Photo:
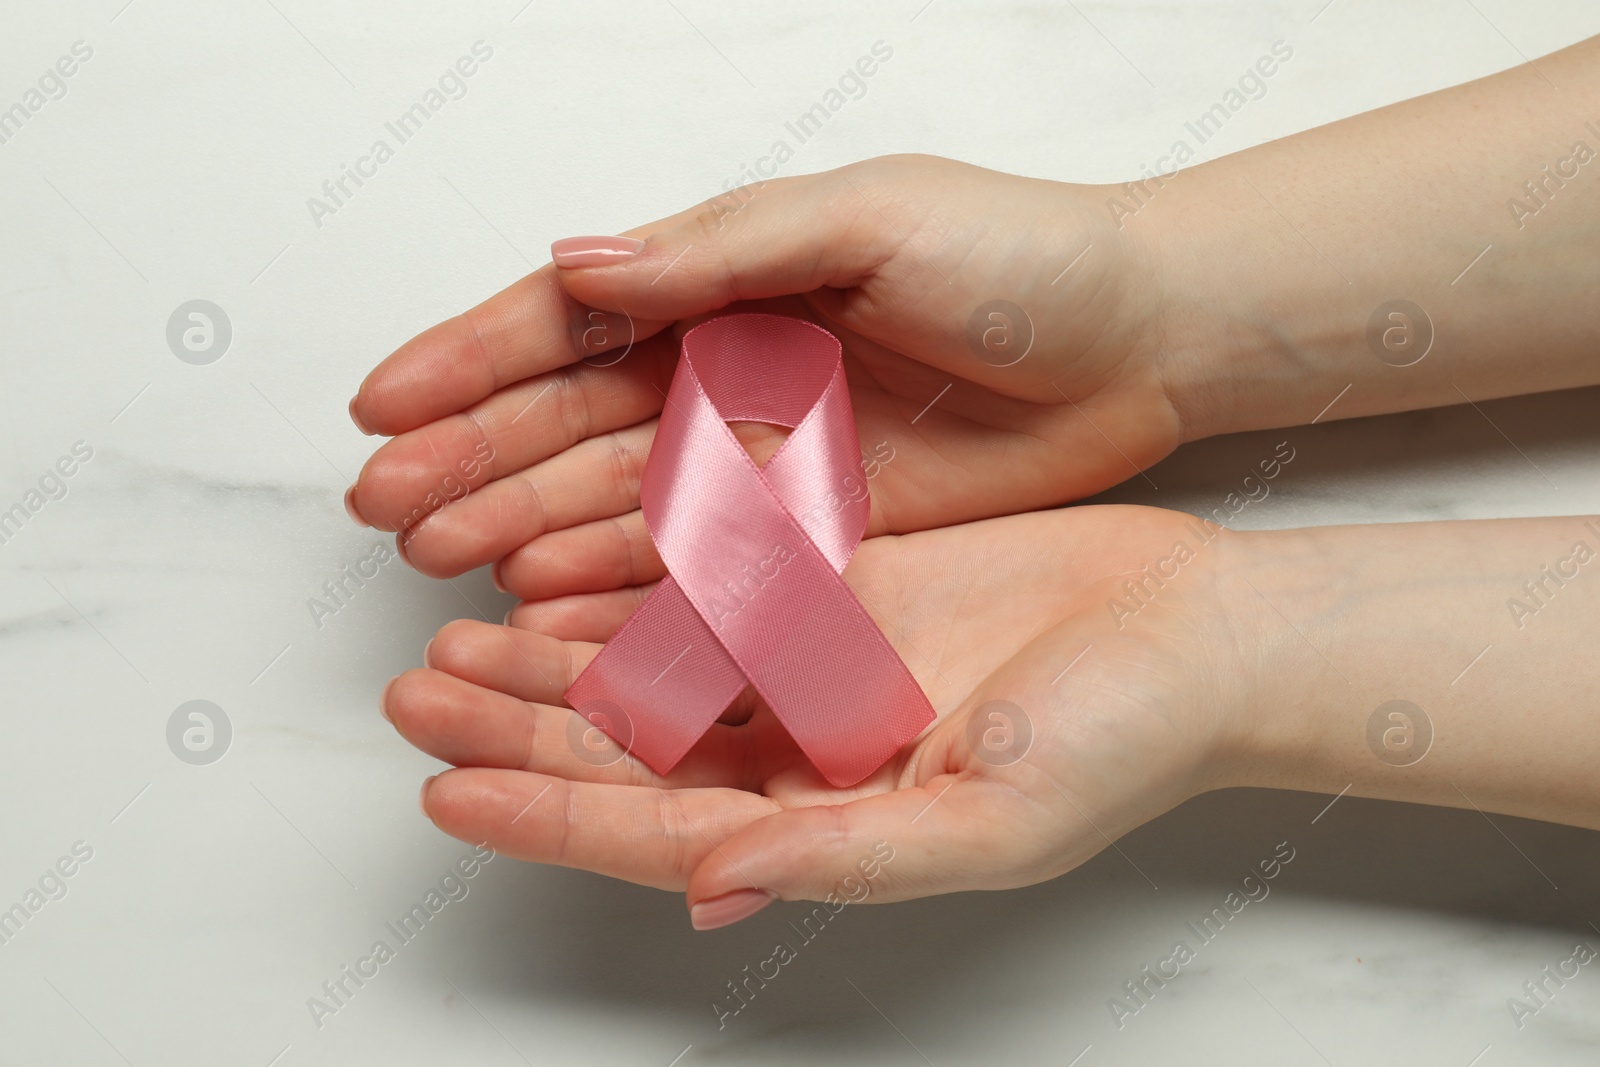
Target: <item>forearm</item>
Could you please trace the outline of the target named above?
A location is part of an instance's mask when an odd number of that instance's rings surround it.
[[[1600,254],[1600,37],[1494,76],[1325,126],[1185,170],[1165,182],[1126,227],[1143,230],[1160,262],[1162,362],[1188,438],[1312,421],[1391,412],[1600,382]],[[1409,346],[1403,320],[1378,317],[1391,332],[1388,346],[1369,344],[1369,323],[1380,306],[1402,298],[1422,308],[1432,325],[1432,347],[1423,358],[1429,324],[1416,321]]]
[[[1359,795],[1484,810],[1600,828],[1600,545],[1600,518],[1559,518],[1341,527],[1242,534],[1231,540],[1229,566],[1239,631],[1262,634],[1255,688],[1239,743],[1240,779],[1247,784]]]

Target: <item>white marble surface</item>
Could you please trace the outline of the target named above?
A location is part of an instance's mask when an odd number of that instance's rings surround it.
[[[15,503],[80,440],[94,454],[0,551],[1,908],[20,901],[76,843],[93,854],[0,950],[0,1061],[9,1064],[670,1064],[818,1063],[1579,1065],[1600,1059],[1600,969],[1586,968],[1519,1032],[1505,1002],[1600,924],[1600,838],[1550,825],[1347,799],[1295,794],[1244,791],[1202,798],[1143,828],[1074,874],[1025,891],[848,911],[722,1031],[709,1005],[745,964],[763,958],[791,913],[781,905],[727,932],[692,934],[679,897],[499,858],[320,1029],[305,1004],[468,850],[421,819],[413,797],[433,762],[408,748],[374,710],[377,691],[445,620],[507,606],[480,573],[446,586],[391,565],[319,629],[305,600],[379,540],[346,522],[338,498],[373,444],[348,425],[344,403],[367,368],[402,339],[525,273],[554,237],[619,229],[716,193],[880,38],[895,57],[793,162],[795,172],[896,150],[941,153],[1008,170],[1080,180],[1129,178],[1279,38],[1296,56],[1205,151],[1219,153],[1500,69],[1600,31],[1600,10],[1588,0],[1333,0],[1227,0],[1056,4],[947,0],[738,8],[697,0],[586,3],[252,0],[72,0],[7,8],[0,40],[0,108],[81,40],[94,54],[0,151],[0,509]],[[1600,391],[1481,405],[1522,456],[1471,407],[1221,440],[1190,448],[1109,497],[1206,510],[1285,435],[1298,458],[1238,526],[1600,511]],[[479,39],[494,57],[338,214],[314,224],[305,201]],[[1106,1003],[1285,839],[1297,852],[1271,889],[1119,1030]],[[224,307],[234,336],[221,361],[193,367],[167,350],[167,316],[196,297]],[[206,767],[181,763],[165,740],[173,709],[197,698],[223,707],[234,730],[225,758]]]

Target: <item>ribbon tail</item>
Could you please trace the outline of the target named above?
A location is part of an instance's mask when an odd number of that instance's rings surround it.
[[[664,579],[566,691],[567,700],[578,713],[603,730],[658,774],[667,775],[747,685],[745,676],[671,577]]]

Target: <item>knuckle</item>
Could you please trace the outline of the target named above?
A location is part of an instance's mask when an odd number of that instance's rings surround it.
[[[491,347],[486,337],[476,309],[469,309],[458,316],[470,345],[475,360],[482,373],[486,375],[491,384],[495,381],[494,362]]]
[[[657,789],[658,818],[660,823],[664,842],[669,850],[672,870],[682,869],[683,865],[686,833],[688,828],[682,814],[664,789]]]
[[[642,469],[637,452],[619,432],[613,432],[608,435],[610,450],[610,459],[615,475],[614,484],[619,492],[618,503],[630,505],[637,500],[642,473]]]
[[[539,771],[541,762],[538,757],[538,745],[541,736],[537,723],[537,716],[530,707],[524,717],[521,748],[522,754],[520,766],[526,771]]]
[[[572,784],[566,780],[558,779],[561,796],[561,815],[556,821],[556,836],[551,845],[551,863],[566,866],[571,855],[573,845],[574,829],[577,825],[579,816],[576,806]]]
[[[540,488],[532,472],[526,472],[519,480],[522,487],[523,503],[521,510],[526,518],[527,540],[532,540],[545,534],[548,530],[549,513]]]
[[[712,209],[697,212],[690,223],[691,239],[682,254],[686,259],[698,255],[706,256],[712,261],[696,273],[696,277],[712,279],[720,286],[719,302],[725,304],[740,300],[737,274],[727,253],[729,247],[747,227],[747,216],[744,210],[731,214]]]
[[[632,535],[627,524],[619,517],[613,517],[609,522],[619,544],[618,558],[620,569],[617,577],[626,586],[633,586],[637,584],[639,571],[636,540]]]

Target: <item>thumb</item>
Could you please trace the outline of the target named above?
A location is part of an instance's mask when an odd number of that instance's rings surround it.
[[[1055,873],[1039,833],[1038,807],[1009,785],[964,773],[941,775],[920,786],[835,805],[789,809],[761,818],[719,844],[691,874],[686,893],[694,925],[701,930],[726,925],[752,913],[771,899],[823,901],[835,913],[844,903],[887,902],[963,890],[1008,888],[1041,880]]]
[[[737,301],[805,293],[823,286],[850,288],[892,258],[903,243],[900,236],[861,194],[847,167],[821,174],[771,180],[728,192],[687,211],[616,237],[573,237],[554,242],[550,250],[561,282],[573,299],[591,307],[624,313],[638,320],[678,320],[710,312]]]

